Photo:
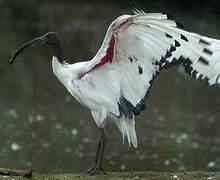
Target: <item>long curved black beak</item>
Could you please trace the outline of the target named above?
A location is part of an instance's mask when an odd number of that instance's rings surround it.
[[[10,65],[13,63],[17,56],[18,56],[24,51],[27,49],[33,48],[34,47],[39,46],[46,43],[45,38],[44,36],[40,36],[42,37],[38,37],[34,39],[29,41],[24,44],[18,49],[16,51],[10,60]]]
[[[18,56],[24,51],[31,48],[45,44],[49,45],[53,50],[54,56],[56,56],[61,64],[63,62],[62,57],[62,53],[61,42],[59,36],[56,32],[49,32],[44,35],[36,38],[27,42],[20,47],[14,54],[10,60],[10,64],[12,64],[16,58]]]

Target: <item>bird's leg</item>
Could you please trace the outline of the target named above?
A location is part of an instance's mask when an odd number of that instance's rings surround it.
[[[101,173],[106,174],[106,173],[102,166],[102,160],[103,158],[106,145],[107,139],[105,132],[105,130],[103,129],[101,129],[101,135],[99,145],[100,146],[99,151],[97,151],[95,166],[93,170],[90,174],[91,175],[99,174]]]
[[[105,135],[105,130],[104,128],[100,128],[101,134],[100,139],[98,145],[97,153],[96,154],[95,163],[93,167],[86,171],[87,174],[90,175],[95,175],[102,174],[100,173],[106,174],[106,173],[102,166],[102,161],[104,153],[107,140],[106,133]]]

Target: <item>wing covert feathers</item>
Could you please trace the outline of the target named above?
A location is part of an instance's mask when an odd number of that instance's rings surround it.
[[[134,15],[125,15],[121,16],[113,22],[109,28],[101,48],[92,62],[98,65],[108,49],[108,45],[113,35],[115,39],[114,49],[111,49],[114,54],[111,63],[106,63],[89,73],[98,79],[102,75],[106,81],[102,81],[102,85],[97,81],[95,86],[101,86],[104,90],[107,97],[113,97],[108,101],[113,101],[110,105],[110,114],[114,116],[117,125],[124,137],[126,136],[129,144],[132,143],[136,148],[137,144],[137,140],[134,125],[134,117],[140,114],[145,108],[145,101],[148,96],[154,80],[161,70],[177,64],[182,64],[189,75],[194,78],[203,80],[209,85],[215,84],[219,85],[220,81],[220,41],[180,29],[181,25],[173,20],[168,19],[168,15],[160,13],[146,13],[140,10],[135,10]],[[117,79],[117,83],[112,79],[112,75]],[[107,80],[111,76],[112,81]]]

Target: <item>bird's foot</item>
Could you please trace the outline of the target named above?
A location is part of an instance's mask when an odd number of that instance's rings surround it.
[[[107,175],[107,174],[103,167],[102,166],[100,167],[93,167],[89,169],[85,172],[85,174],[90,176],[99,175]]]

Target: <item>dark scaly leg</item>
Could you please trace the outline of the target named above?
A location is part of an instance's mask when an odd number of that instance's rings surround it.
[[[107,139],[105,132],[105,129],[104,128],[100,128],[101,134],[100,139],[98,145],[97,153],[96,154],[95,163],[93,167],[86,171],[86,174],[93,176],[92,175],[106,174],[106,173],[102,166],[102,161],[106,145]]]

